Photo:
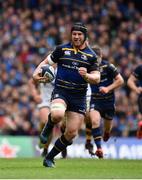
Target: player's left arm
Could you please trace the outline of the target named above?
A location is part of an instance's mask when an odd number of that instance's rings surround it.
[[[96,84],[100,83],[101,76],[100,71],[100,64],[97,59],[97,56],[95,55],[91,57],[90,62],[90,67],[88,69],[83,67],[80,67],[79,69],[79,73],[83,78],[85,81],[91,84]]]
[[[98,70],[92,71],[89,73],[87,73],[87,69],[83,67],[80,67],[78,71],[79,71],[79,73],[83,78],[85,81],[91,84],[98,84],[100,81],[100,72]]]
[[[110,79],[111,78],[113,79],[113,83],[112,83],[106,87],[100,87],[100,92],[105,93],[105,94],[111,92],[109,91],[114,91],[116,89],[120,87],[124,84],[124,80],[120,73],[119,74],[118,69],[113,65],[115,64],[108,64],[107,68],[107,72]]]
[[[114,91],[116,89],[120,87],[124,84],[124,82],[123,78],[120,73],[117,75],[116,76],[114,79],[113,83],[106,87],[100,87],[100,92],[104,93],[105,94],[111,92],[109,91]]]

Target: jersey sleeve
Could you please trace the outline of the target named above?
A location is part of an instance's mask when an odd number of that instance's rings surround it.
[[[54,63],[57,63],[59,61],[60,57],[64,56],[63,55],[62,47],[61,46],[57,46],[53,52],[51,54],[51,58]]]
[[[116,65],[110,64],[108,66],[109,71],[111,74],[112,78],[114,78],[119,74],[118,69],[114,66]]]
[[[98,61],[97,62],[97,57],[95,56],[94,55],[92,59],[91,57],[91,61],[89,62],[91,62],[90,67],[89,66],[88,72],[95,71],[100,71],[100,65]]]

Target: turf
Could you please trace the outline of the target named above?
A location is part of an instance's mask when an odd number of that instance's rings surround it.
[[[54,168],[46,168],[42,166],[42,159],[40,158],[16,158],[14,159],[0,159],[0,179],[100,179],[98,178],[105,179],[103,178],[112,179],[126,179],[124,178],[131,179],[142,178],[142,160],[113,160],[85,159],[57,159],[56,162],[56,167]]]

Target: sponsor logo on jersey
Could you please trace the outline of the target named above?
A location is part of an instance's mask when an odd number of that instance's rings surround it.
[[[67,50],[64,52],[65,55],[70,56],[71,55],[71,51]]]

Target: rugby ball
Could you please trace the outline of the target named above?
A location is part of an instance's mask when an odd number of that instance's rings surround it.
[[[47,82],[50,82],[54,80],[55,76],[55,71],[53,67],[47,64],[48,65],[44,65],[40,68],[42,69],[41,75],[42,73],[42,77],[46,77],[50,80]]]

